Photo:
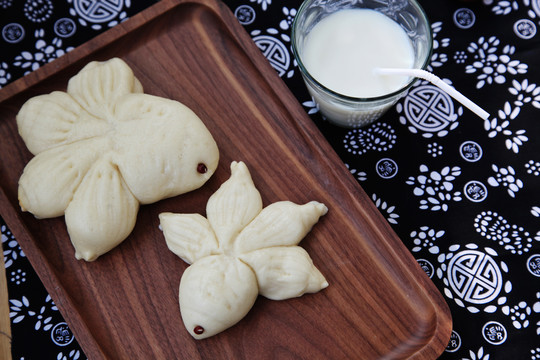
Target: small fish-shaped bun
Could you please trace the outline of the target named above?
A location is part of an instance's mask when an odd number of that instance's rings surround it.
[[[324,204],[314,201],[301,205],[288,201],[280,201],[272,204],[263,209],[261,196],[255,187],[247,166],[242,162],[232,162],[231,167],[231,176],[207,201],[206,218],[198,214],[183,214],[163,213],[159,215],[161,227],[167,244],[170,250],[191,265],[185,270],[180,281],[179,298],[180,311],[186,329],[195,339],[203,339],[217,334],[236,324],[249,312],[259,294],[273,300],[282,300],[301,296],[306,293],[315,293],[328,286],[328,282],[314,264],[307,252],[297,245],[328,210]]]

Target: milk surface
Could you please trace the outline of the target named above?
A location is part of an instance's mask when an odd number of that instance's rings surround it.
[[[302,57],[305,66],[308,71],[317,81],[333,91],[347,96],[364,98],[384,95],[398,90],[407,83],[409,77],[397,75],[387,76],[375,74],[373,70],[378,67],[399,68],[412,68],[414,64],[414,51],[411,41],[405,32],[398,24],[388,17],[374,10],[364,9],[349,9],[338,11],[323,19],[313,27],[307,36],[304,44]]]

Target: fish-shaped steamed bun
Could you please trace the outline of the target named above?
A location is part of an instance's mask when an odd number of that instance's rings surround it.
[[[206,208],[207,218],[197,213],[179,214],[168,212],[159,214],[160,223],[167,245],[171,251],[190,264],[181,276],[179,291],[179,306],[182,319],[189,334],[196,339],[204,339],[215,335],[238,323],[251,309],[259,294],[273,300],[283,300],[317,292],[327,287],[328,283],[322,273],[317,269],[308,253],[298,244],[328,210],[325,205],[316,201],[310,201],[304,204],[297,204],[290,201],[277,201],[263,208],[262,198],[253,181],[245,162],[231,162],[231,175],[208,200]]]
[[[147,204],[194,190],[200,187],[211,177],[218,165],[219,153],[217,145],[208,129],[196,114],[180,102],[143,93],[142,86],[126,63],[117,57],[104,62],[91,62],[69,81],[66,92],[57,91],[29,99],[22,107],[17,116],[17,123],[20,134],[29,150],[35,155],[26,166],[19,180],[19,200],[22,210],[31,212],[38,218],[47,218],[65,215],[67,228],[77,259],[94,260],[122,242],[133,230],[140,204]]]

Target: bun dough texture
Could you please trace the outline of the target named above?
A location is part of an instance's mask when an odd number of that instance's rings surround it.
[[[259,294],[273,300],[282,300],[320,291],[326,287],[328,283],[305,250],[297,245],[328,210],[324,204],[314,201],[301,205],[286,201],[277,202],[263,208],[260,193],[255,187],[247,166],[242,162],[232,162],[231,167],[231,176],[208,200],[206,210],[207,218],[197,214],[185,214],[163,213],[159,215],[161,228],[169,249],[190,265],[184,272],[180,280],[179,302],[182,319],[187,330],[195,339],[203,339],[214,335],[234,325],[248,313]]]
[[[104,62],[91,62],[69,81],[66,92],[57,91],[29,99],[22,107],[16,117],[19,132],[27,147],[34,156],[26,166],[19,180],[18,196],[21,210],[31,212],[36,218],[50,218],[64,215],[67,228],[77,259],[92,261],[121,243],[134,229],[139,206],[194,190],[202,186],[214,174],[219,158],[218,147],[209,131],[193,111],[179,102],[143,93],[142,85],[125,62],[117,57]]]

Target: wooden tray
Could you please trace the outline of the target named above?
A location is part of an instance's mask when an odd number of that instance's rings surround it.
[[[436,358],[447,345],[451,330],[451,317],[444,299],[366,195],[296,100],[225,5],[215,0],[171,1],[165,0],[0,91],[0,150],[2,157],[0,172],[0,213],[7,222],[89,358],[132,359],[276,359],[293,358],[316,359]],[[31,96],[65,89],[67,80],[91,60],[105,60],[115,56],[121,57],[130,65],[148,93],[178,100],[190,107],[203,119],[220,147],[220,165],[211,180],[197,191],[142,207],[133,233],[119,247],[92,263],[76,260],[62,218],[40,220],[20,211],[17,198],[17,183],[24,166],[32,158],[16,131],[15,116],[22,104]],[[207,198],[229,177],[229,165],[232,160],[246,161],[265,204],[287,199],[299,203],[315,200],[325,203],[330,210],[301,243],[330,283],[329,287],[321,292],[286,301],[273,301],[259,297],[251,311],[239,324],[216,336],[202,341],[193,340],[183,327],[178,306],[178,287],[185,263],[168,250],[158,225],[158,214],[163,211],[204,213]]]

